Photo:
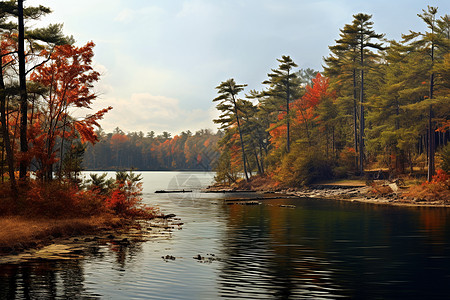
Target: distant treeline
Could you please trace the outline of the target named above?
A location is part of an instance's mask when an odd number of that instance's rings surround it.
[[[89,144],[86,149],[83,164],[84,169],[91,170],[117,170],[126,169],[149,170],[211,170],[218,155],[216,144],[223,134],[221,132],[213,133],[209,130],[199,130],[194,134],[189,131],[171,137],[171,133],[165,132],[159,135],[155,135],[155,131],[151,131],[146,134],[142,132],[137,132],[125,133],[117,127],[113,133],[98,132],[99,140],[95,145]]]

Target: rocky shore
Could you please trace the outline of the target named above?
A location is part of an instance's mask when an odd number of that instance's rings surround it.
[[[413,198],[405,196],[402,190],[400,189],[382,194],[377,194],[371,186],[353,186],[331,185],[317,185],[298,190],[286,190],[282,192],[288,195],[294,195],[300,197],[323,199],[330,199],[342,201],[346,201],[368,203],[385,205],[402,206],[438,207],[450,207],[449,203],[443,199],[436,201],[425,201],[421,199]]]
[[[317,184],[302,188],[290,188],[286,189],[274,188],[271,186],[257,186],[255,187],[250,185],[234,187],[234,188],[219,186],[209,187],[208,192],[223,193],[234,193],[238,194],[247,191],[256,192],[266,194],[264,197],[258,196],[248,198],[230,199],[232,201],[257,201],[267,199],[278,198],[284,195],[291,197],[303,197],[319,199],[329,199],[341,201],[359,202],[384,205],[401,206],[434,207],[450,207],[450,199],[441,199],[433,201],[407,196],[407,188],[395,182],[380,181],[374,182],[370,186],[361,181],[347,181],[343,182],[338,182],[322,184]],[[278,195],[274,197],[272,194]],[[271,194],[271,196],[266,195]]]

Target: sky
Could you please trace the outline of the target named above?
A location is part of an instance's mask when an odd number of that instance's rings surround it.
[[[449,14],[450,1],[386,0],[369,1],[331,0],[314,1],[294,0],[85,0],[70,1],[64,0],[25,0],[25,6],[45,5],[52,9],[52,14],[43,17],[40,23],[30,23],[26,26],[39,26],[51,23],[63,23],[65,35],[73,35],[78,47],[92,41],[96,44],[94,62],[95,69],[103,75],[95,88],[98,97],[92,107],[93,111],[110,106],[114,107],[100,123],[105,132],[111,132],[117,127],[126,132],[141,131],[145,133],[154,130],[157,134],[167,131],[174,135],[187,130],[194,132],[200,129],[217,129],[212,120],[219,115],[212,100],[217,96],[216,85],[232,77],[240,84],[249,84],[244,93],[252,89],[261,90],[265,87],[261,83],[278,63],[276,59],[288,54],[300,68],[311,68],[322,71],[323,58],[329,55],[328,46],[334,45],[339,36],[339,30],[353,21],[352,15],[362,12],[373,15],[374,29],[377,33],[385,33],[387,39],[400,39],[402,34],[411,31],[426,31],[425,23],[416,15],[429,5],[439,7],[438,16]]]

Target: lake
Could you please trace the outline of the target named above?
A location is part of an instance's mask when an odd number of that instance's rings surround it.
[[[196,172],[142,172],[144,180],[144,203],[159,207],[163,213],[175,213],[184,224],[181,230],[175,230],[166,236],[119,247],[103,245],[89,249],[83,259],[35,261],[17,264],[0,265],[0,299],[214,299],[218,298],[239,299],[298,299],[302,298],[323,299],[347,298],[420,299],[442,299],[450,296],[450,210],[441,208],[415,208],[380,206],[368,204],[316,199],[285,199],[263,200],[261,205],[227,205],[225,199],[236,195],[201,193],[199,189],[210,184],[214,173]],[[157,194],[153,192],[162,189],[178,189],[193,190],[193,193]],[[176,259],[163,259],[168,254]]]

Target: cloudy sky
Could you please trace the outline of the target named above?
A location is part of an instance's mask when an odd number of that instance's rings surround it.
[[[108,0],[79,0],[75,1],[49,0],[26,0],[25,6],[44,4],[53,10],[52,14],[43,18],[43,23],[64,23],[64,30],[67,35],[73,35],[79,46],[93,40],[96,44],[95,53],[95,66],[102,74],[101,82],[96,87],[99,96],[93,108],[98,109],[111,105],[115,108],[101,122],[104,131],[111,132],[116,126],[125,131],[159,132],[168,131],[175,134],[188,130],[194,131],[204,128],[216,129],[211,120],[217,115],[212,99],[216,96],[215,88],[220,82],[233,77],[239,83],[249,84],[248,89],[262,90],[261,82],[265,80],[270,69],[278,67],[276,59],[284,55],[290,55],[300,68],[322,69],[323,57],[329,55],[328,46],[333,45],[339,34],[339,29],[352,21],[352,15],[361,12],[373,15],[374,28],[377,33],[386,33],[387,39],[398,39],[410,30],[425,31],[425,25],[416,15],[429,5],[439,7],[438,15],[449,14],[450,1],[388,0],[367,1],[335,0],[310,1],[298,0]]]

